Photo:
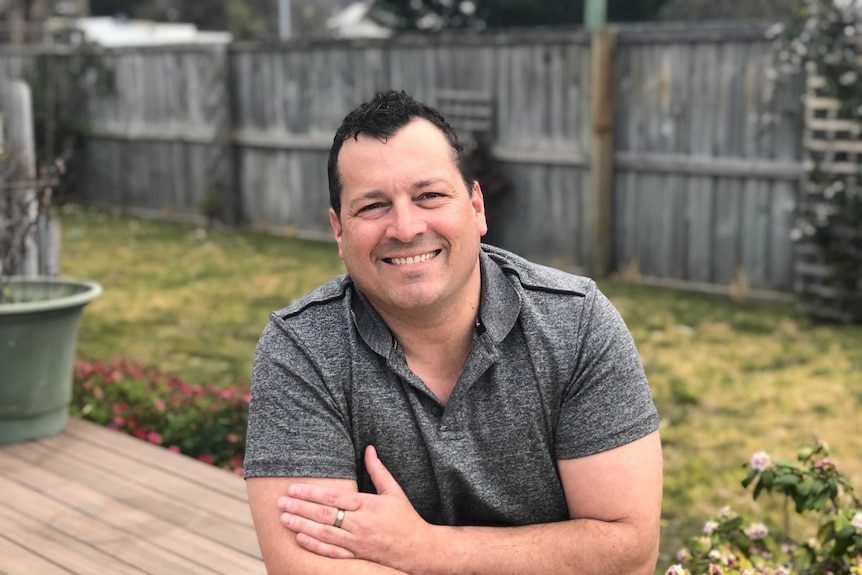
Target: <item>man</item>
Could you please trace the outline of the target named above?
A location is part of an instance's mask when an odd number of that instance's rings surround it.
[[[258,346],[253,375],[245,472],[254,523],[269,573],[490,574],[652,574],[657,558],[662,481],[661,452],[655,408],[632,339],[618,314],[590,280],[536,265],[480,242],[487,229],[481,188],[460,174],[458,137],[438,113],[401,92],[386,92],[348,114],[336,135],[329,157],[330,220],[346,271],[271,317]]]

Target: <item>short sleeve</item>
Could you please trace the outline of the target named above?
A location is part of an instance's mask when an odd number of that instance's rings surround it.
[[[349,429],[349,412],[339,382],[327,374],[321,365],[311,359],[312,355],[279,319],[274,317],[265,328],[257,347],[251,381],[251,394],[244,466],[245,477],[324,477],[356,479],[356,457]]]
[[[558,459],[578,458],[616,448],[641,438],[658,429],[658,417],[643,367],[632,337],[622,318],[612,304],[594,285],[586,295],[577,333],[577,359],[574,374],[564,394],[556,435],[556,453]]]

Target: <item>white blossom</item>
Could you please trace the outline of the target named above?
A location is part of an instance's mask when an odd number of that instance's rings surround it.
[[[764,451],[760,451],[753,454],[750,460],[750,464],[752,468],[756,471],[761,472],[765,471],[771,467],[771,458],[768,453]]]
[[[476,10],[476,5],[473,1],[469,0],[464,0],[466,1],[461,2],[459,6],[460,11],[464,14],[468,16],[473,15]]]
[[[767,39],[771,40],[781,35],[785,31],[785,26],[781,23],[775,23],[766,30],[765,35]]]

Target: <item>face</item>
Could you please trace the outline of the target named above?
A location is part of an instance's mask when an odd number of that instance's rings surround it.
[[[357,286],[381,313],[395,315],[408,311],[446,311],[447,306],[458,306],[474,298],[477,302],[480,287],[479,254],[481,238],[487,231],[482,193],[476,183],[471,196],[455,163],[454,153],[443,134],[431,123],[417,118],[384,142],[360,135],[358,141],[351,138],[345,141],[337,159],[342,182],[341,216],[330,210],[330,220],[342,259],[349,274]]]

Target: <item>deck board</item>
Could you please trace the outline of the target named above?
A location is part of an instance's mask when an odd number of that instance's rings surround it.
[[[0,446],[0,573],[69,573],[79,575],[103,573],[138,575],[265,573],[253,528],[243,480],[220,469],[85,421],[72,420],[64,433],[38,441]]]

